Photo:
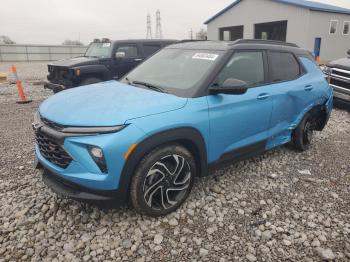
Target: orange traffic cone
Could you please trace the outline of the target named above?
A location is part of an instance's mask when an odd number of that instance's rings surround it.
[[[16,102],[16,103],[23,104],[29,103],[33,101],[32,100],[28,100],[24,93],[21,81],[19,80],[17,72],[15,65],[12,65],[11,69],[16,81],[16,83],[19,94],[21,100]]]

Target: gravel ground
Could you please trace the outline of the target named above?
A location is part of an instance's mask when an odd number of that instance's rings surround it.
[[[280,148],[216,172],[214,177],[198,179],[188,201],[176,212],[166,217],[157,219],[141,216],[128,209],[107,209],[60,198],[50,191],[41,181],[40,172],[33,169],[33,133],[31,129],[32,116],[41,101],[51,94],[40,85],[33,85],[33,81],[43,79],[46,74],[45,64],[19,64],[18,70],[33,103],[25,105],[16,104],[17,94],[15,85],[0,84],[0,139],[1,143],[0,160],[0,261],[30,260],[35,261],[212,261],[315,261],[327,260],[350,261],[350,195],[350,115],[348,111],[335,109],[325,131],[316,134],[313,145],[308,152],[298,153],[286,147]],[[0,64],[0,71],[4,71],[8,64]]]

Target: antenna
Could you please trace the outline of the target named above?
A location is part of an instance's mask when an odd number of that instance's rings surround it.
[[[153,38],[152,35],[151,18],[150,14],[149,13],[147,16],[147,28],[146,39],[151,39]]]
[[[161,39],[163,38],[161,26],[161,21],[160,12],[159,8],[156,12],[156,31],[155,38],[157,39]]]

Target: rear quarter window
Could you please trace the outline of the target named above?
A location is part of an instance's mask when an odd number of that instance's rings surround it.
[[[301,75],[301,69],[299,64],[295,57],[292,53],[282,52],[269,52],[269,59],[270,77],[271,82],[277,82],[293,80],[297,78]]]

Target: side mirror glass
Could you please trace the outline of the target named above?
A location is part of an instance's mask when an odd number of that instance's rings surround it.
[[[115,54],[115,58],[120,59],[126,58],[124,57],[126,56],[125,52],[116,52]]]
[[[236,95],[243,94],[247,92],[248,87],[246,82],[241,80],[231,78],[226,80],[225,81],[221,87],[213,87],[209,88],[209,93],[214,95],[219,94],[229,94]]]

